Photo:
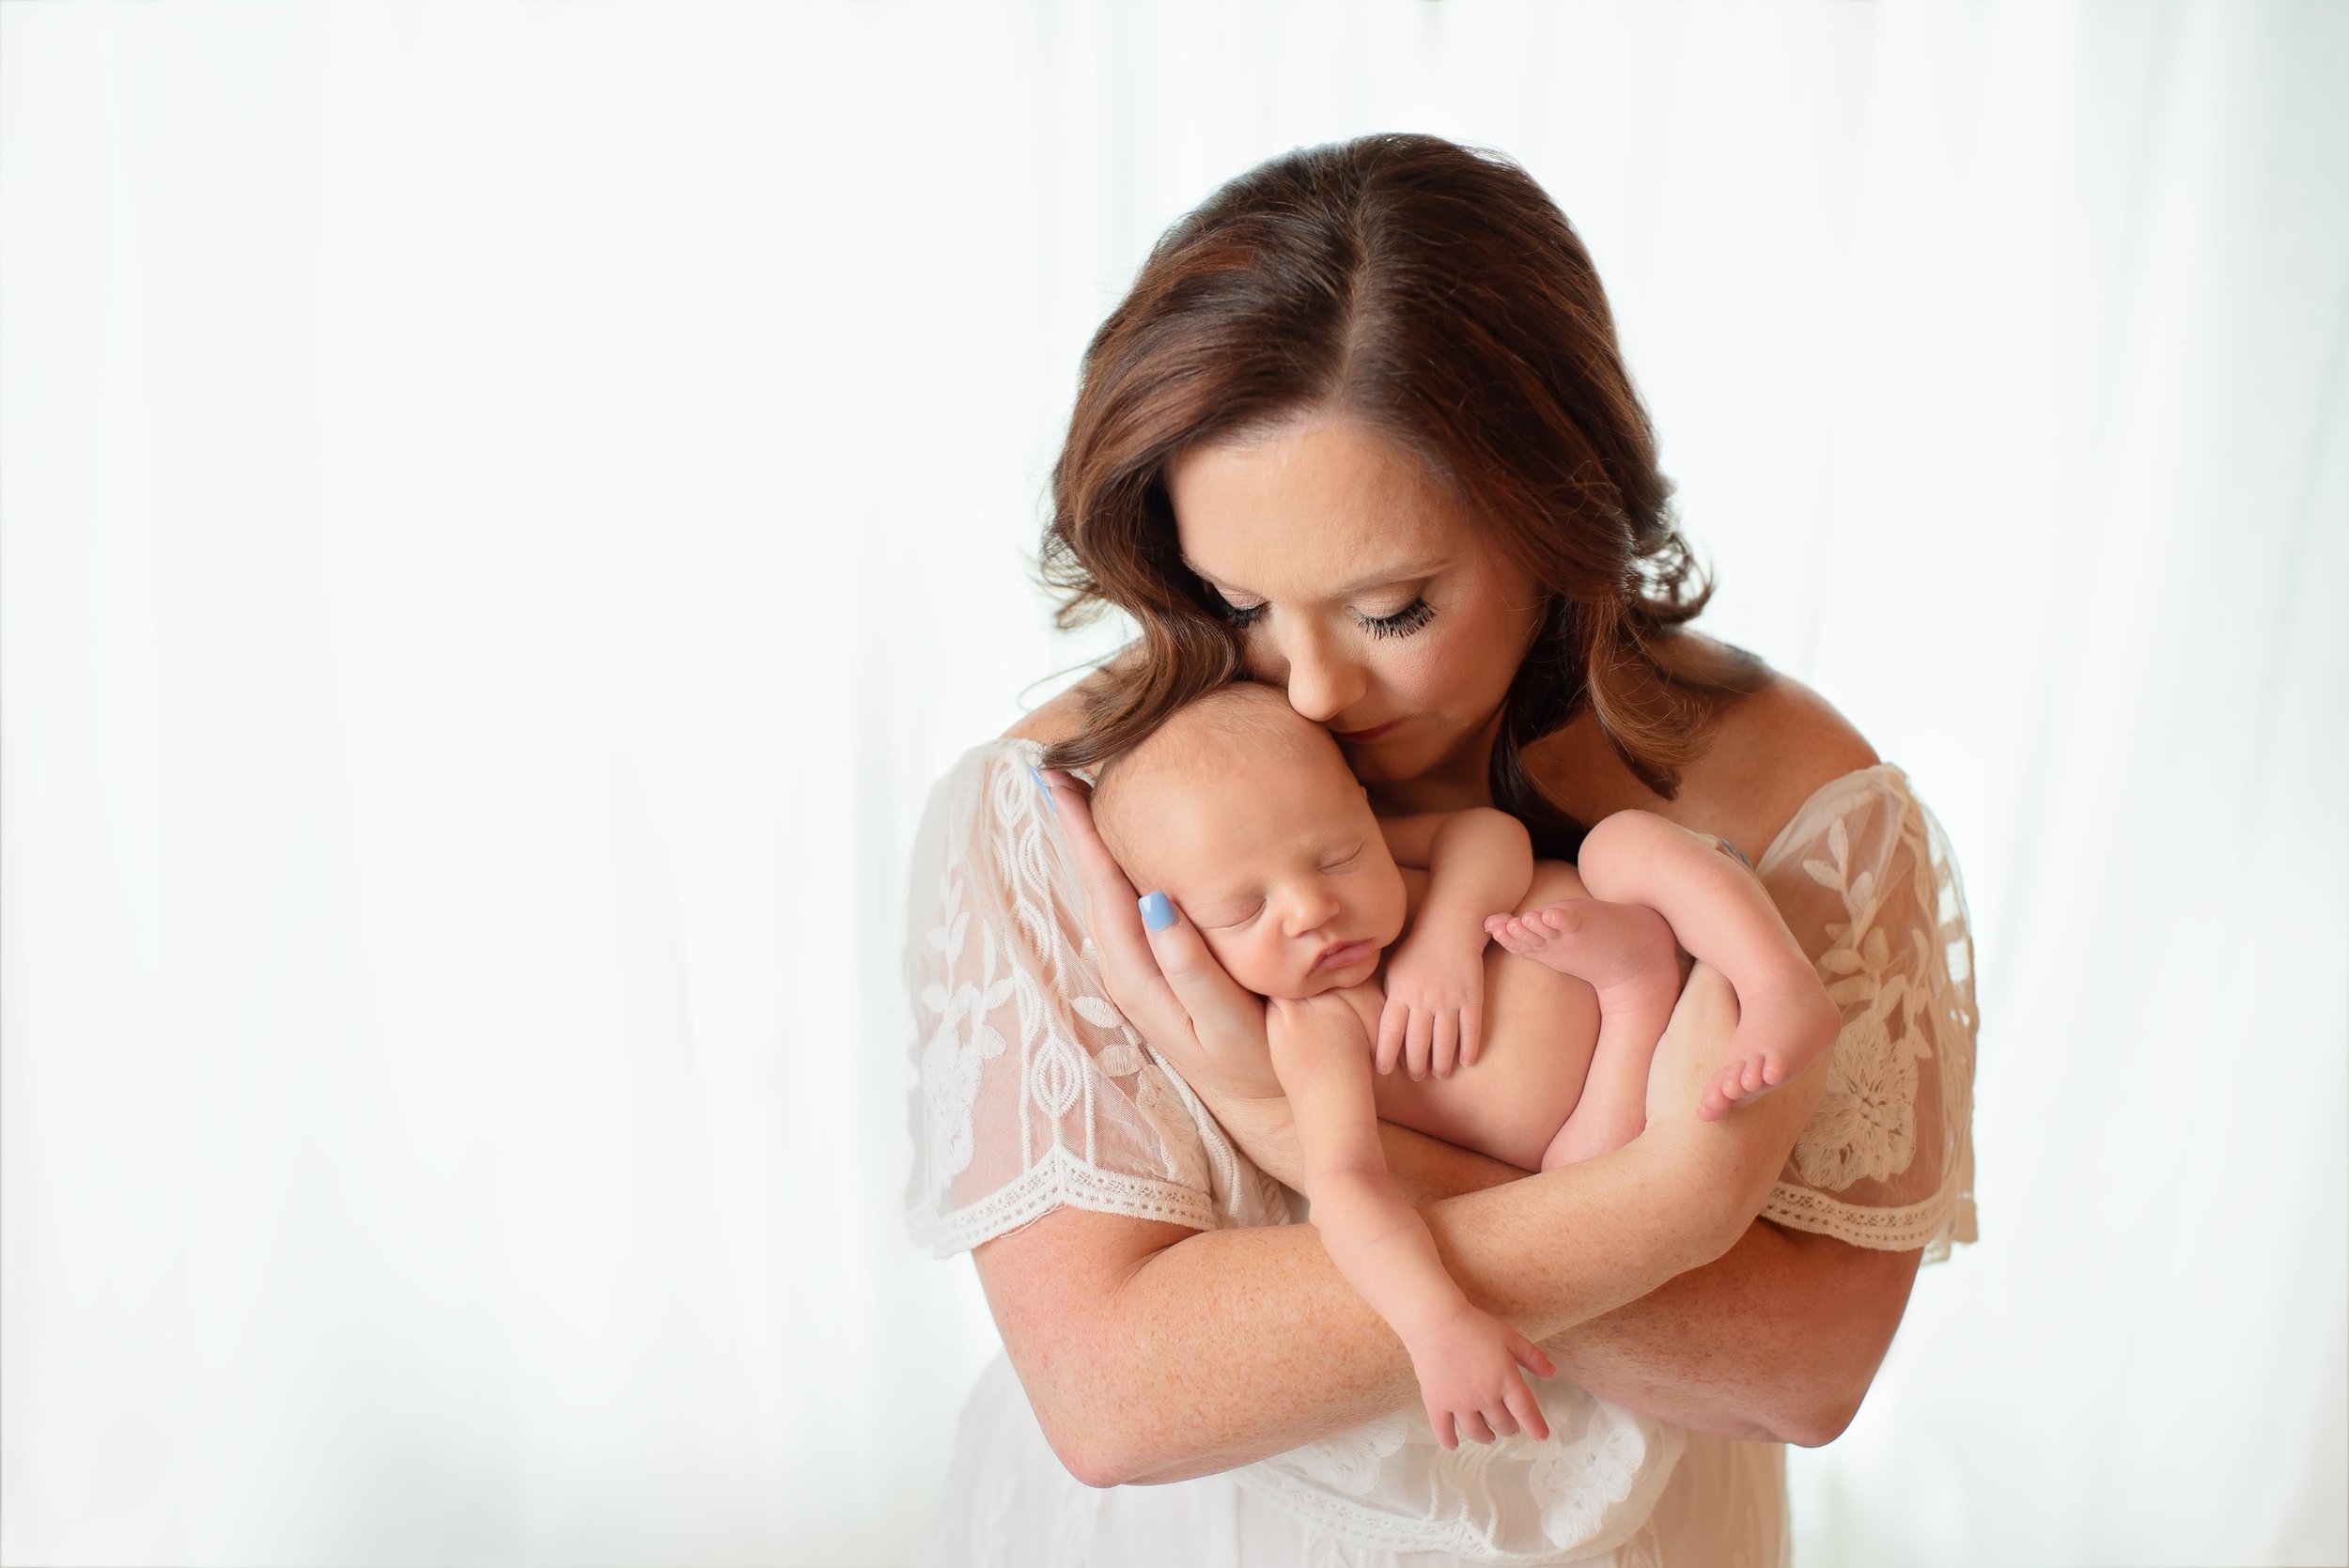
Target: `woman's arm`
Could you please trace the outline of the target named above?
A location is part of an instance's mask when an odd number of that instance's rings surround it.
[[[1767,1439],[1815,1447],[1834,1439],[1852,1421],[1902,1319],[1922,1254],[1861,1247],[1756,1218],[1722,1257],[1674,1278],[1650,1295],[1542,1341],[1563,1375],[1590,1392],[1684,1426],[1738,1439]],[[1520,1179],[1527,1172],[1413,1130],[1382,1122],[1379,1132],[1391,1172],[1410,1202],[1423,1205]]]
[[[1092,1484],[1180,1480],[1249,1463],[1410,1404],[1417,1392],[1408,1358],[1396,1338],[1340,1276],[1310,1226],[1276,1226],[1207,1233],[1064,1208],[977,1250],[979,1273],[1003,1340],[1050,1442],[1075,1476]],[[1762,1201],[1816,1096],[1813,1074],[1722,1123],[1700,1123],[1690,1110],[1709,1052],[1723,1035],[1734,1002],[1719,976],[1700,969],[1658,1053],[1657,1105],[1649,1134],[1603,1157],[1433,1203],[1424,1217],[1448,1272],[1473,1302],[1538,1341],[1625,1306],[1733,1247]]]

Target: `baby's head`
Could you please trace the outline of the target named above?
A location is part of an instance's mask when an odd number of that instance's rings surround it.
[[[1179,709],[1140,745],[1102,765],[1092,795],[1093,815],[1104,841],[1138,889],[1164,891],[1201,932],[1212,953],[1234,980],[1259,995],[1295,999],[1369,980],[1384,948],[1399,936],[1406,915],[1405,886],[1365,796],[1326,729],[1299,716],[1273,688],[1243,681],[1219,689]]]

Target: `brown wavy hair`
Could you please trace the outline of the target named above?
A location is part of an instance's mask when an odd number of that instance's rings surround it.
[[[1712,592],[1676,527],[1650,423],[1624,365],[1602,285],[1574,228],[1534,180],[1505,156],[1420,134],[1379,134],[1293,151],[1240,175],[1168,229],[1087,348],[1066,441],[1055,466],[1038,570],[1062,599],[1055,622],[1073,629],[1112,605],[1139,622],[1140,643],[1111,663],[1076,735],[1047,750],[1046,766],[1081,768],[1131,748],[1186,702],[1242,674],[1242,638],[1216,596],[1183,565],[1163,471],[1186,449],[1323,412],[1356,416],[1408,451],[1546,594],[1542,624],[1506,694],[1487,779],[1495,803],[1525,822],[1543,856],[1571,858],[1586,830],[1545,796],[1525,769],[1523,751],[1590,708],[1613,751],[1648,788],[1670,798],[1720,706],[1762,684],[1758,660],[1677,635]]]

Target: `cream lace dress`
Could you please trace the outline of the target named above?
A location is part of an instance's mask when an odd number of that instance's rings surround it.
[[[1049,1449],[1007,1359],[999,1352],[968,1398],[926,1565],[1256,1568],[1258,1564],[1425,1568],[1445,1562],[1775,1565],[1788,1555],[1782,1447],[1678,1429],[1553,1379],[1534,1381],[1554,1436],[1441,1449],[1417,1405],[1228,1473],[1164,1485],[1091,1489],[1072,1479]],[[1109,1002],[1061,836],[1029,773],[1040,748],[1010,738],[970,751],[934,790],[913,850],[907,970],[915,1019],[910,1227],[916,1241],[947,1257],[1066,1205],[1207,1229],[1294,1222],[1288,1192],[1237,1151],[1185,1083]],[[1941,832],[1893,766],[1878,765],[1828,782],[1783,827],[1756,867],[1845,1015],[1823,1099],[1762,1213],[1779,1223],[1876,1249],[1921,1250],[1930,1263],[1975,1237],[1969,1128],[1974,1029],[1969,940],[1959,885]]]

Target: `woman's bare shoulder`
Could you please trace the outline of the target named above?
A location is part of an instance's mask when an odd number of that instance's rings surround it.
[[[1791,677],[1772,671],[1765,685],[1719,711],[1703,754],[1686,772],[1676,803],[1694,820],[1706,822],[1751,856],[1759,856],[1780,829],[1820,786],[1836,778],[1873,766],[1881,759],[1862,735],[1821,695]]]
[[[1088,682],[1081,682],[1030,712],[1004,733],[1004,739],[1025,739],[1049,747],[1074,735],[1081,726],[1085,714]]]
[[[1005,732],[1003,739],[1026,739],[1047,747],[1076,735],[1085,720],[1090,705],[1108,689],[1122,663],[1135,655],[1131,644],[1118,655],[1030,713]]]

